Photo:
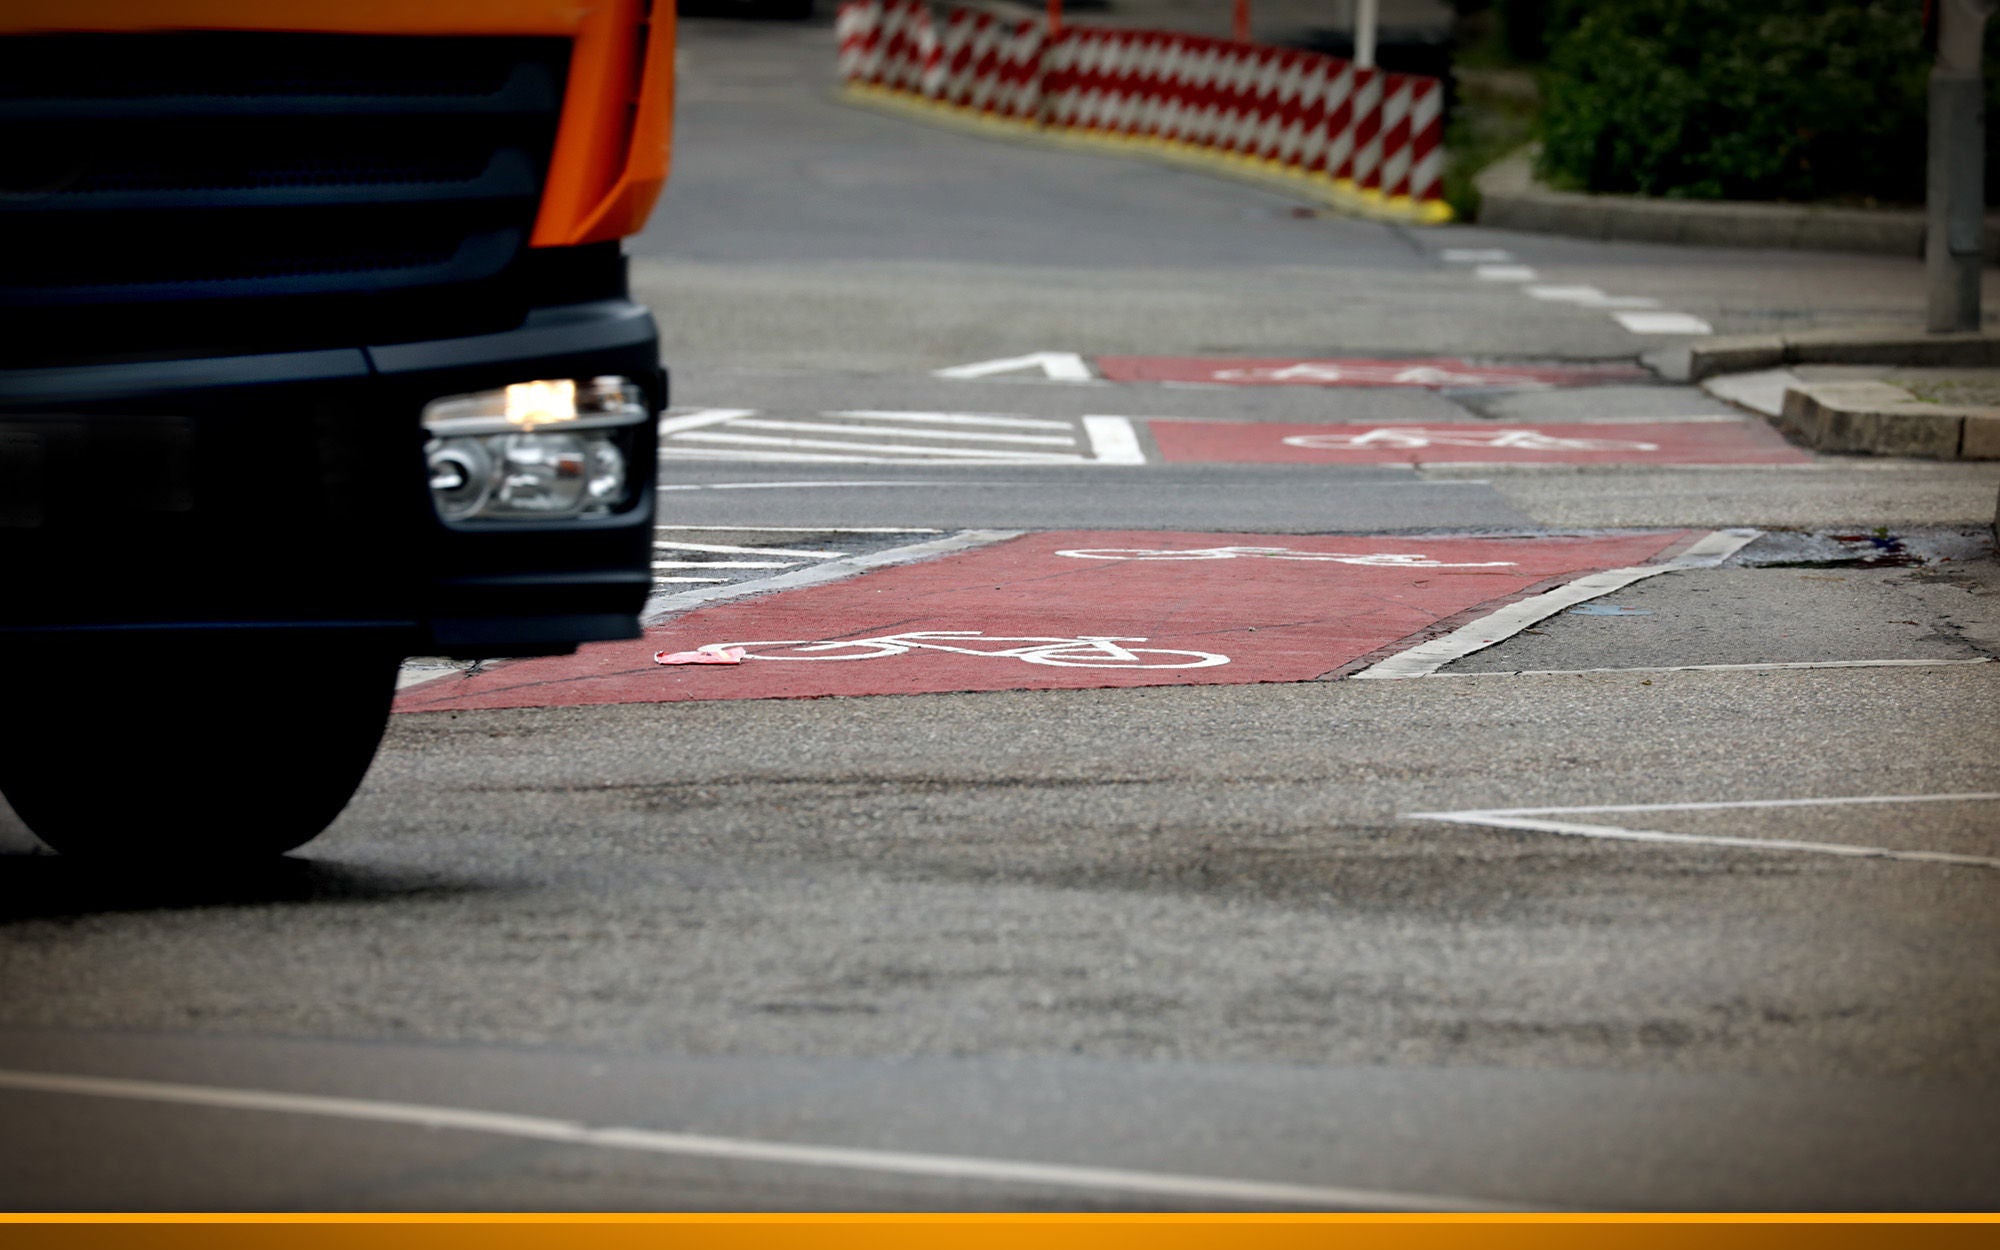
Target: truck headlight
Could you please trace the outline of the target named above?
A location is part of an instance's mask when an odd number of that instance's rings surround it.
[[[642,388],[624,377],[599,377],[586,380],[560,379],[525,382],[490,391],[440,398],[426,405],[422,419],[429,438],[425,447],[432,497],[439,515],[448,521],[568,518],[614,512],[632,498],[627,461],[635,429],[649,418]]]

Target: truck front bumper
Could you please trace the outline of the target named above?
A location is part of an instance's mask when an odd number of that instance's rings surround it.
[[[558,653],[582,642],[635,636],[650,582],[657,415],[667,401],[655,326],[643,306],[614,299],[535,310],[519,329],[464,338],[269,354],[130,361],[0,373],[0,636],[241,630],[371,635],[404,654],[489,656]],[[626,378],[640,387],[649,416],[626,436],[629,494],[607,515],[447,523],[432,502],[421,413],[428,402],[538,379]]]

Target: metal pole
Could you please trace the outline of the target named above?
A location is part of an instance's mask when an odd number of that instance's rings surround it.
[[[2000,0],[1938,0],[1937,56],[1929,79],[1926,262],[1927,290],[1927,328],[1933,332],[1976,330],[1981,326],[1981,271],[1983,263],[1985,152],[1984,86],[1981,61],[1984,27]]]
[[[1356,0],[1354,46],[1354,64],[1360,68],[1373,69],[1375,65],[1379,4],[1379,0]]]

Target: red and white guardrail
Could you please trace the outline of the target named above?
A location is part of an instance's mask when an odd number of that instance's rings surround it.
[[[1188,34],[1064,25],[1052,34],[1043,18],[1013,19],[962,6],[947,10],[941,23],[926,0],[845,0],[838,14],[840,72],[850,91],[1087,142],[1150,149],[1165,155],[1293,182],[1334,203],[1378,215],[1433,222],[1451,217],[1442,197],[1444,84],[1438,79],[1365,68],[1322,54]]]

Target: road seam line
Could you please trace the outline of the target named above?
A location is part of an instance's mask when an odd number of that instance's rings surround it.
[[[1568,670],[1523,670],[1436,672],[1427,676],[1449,678],[1571,676],[1594,674],[1702,672],[1844,669],[1887,667],[1929,667],[1975,665],[1993,662],[1991,657],[1950,659],[1901,659],[1735,663],[1587,668]]]
[[[203,1106],[220,1109],[300,1115],[481,1133],[561,1144],[666,1155],[695,1156],[783,1166],[831,1168],[965,1180],[1145,1194],[1181,1199],[1324,1208],[1437,1212],[1521,1211],[1546,1209],[1492,1203],[1476,1199],[1111,1168],[833,1146],[792,1144],[622,1127],[593,1127],[578,1121],[402,1102],[0,1069],[0,1088],[42,1093]]]

